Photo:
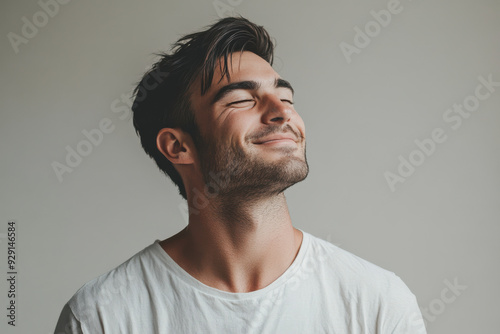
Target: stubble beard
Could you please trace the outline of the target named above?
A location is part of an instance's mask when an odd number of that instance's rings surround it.
[[[210,138],[203,138],[199,148],[201,170],[203,175],[204,181],[213,197],[223,200],[251,200],[276,195],[281,193],[291,186],[305,179],[309,171],[304,147],[304,154],[302,158],[295,156],[296,149],[285,146],[272,149],[281,150],[282,158],[271,162],[257,156],[246,153],[242,147],[220,142]]]

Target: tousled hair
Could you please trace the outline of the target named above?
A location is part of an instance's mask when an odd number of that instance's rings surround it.
[[[200,147],[201,137],[190,102],[190,88],[199,77],[201,84],[201,95],[205,94],[211,86],[216,68],[220,66],[221,80],[225,77],[230,80],[228,61],[234,52],[250,51],[256,54],[272,65],[273,61],[274,44],[266,30],[242,17],[230,17],[219,20],[205,30],[187,35],[179,39],[171,48],[171,53],[159,53],[160,58],[144,75],[134,90],[134,101],[132,106],[134,127],[144,150],[156,163],[160,170],[170,177],[177,186],[182,197],[187,200],[186,191],[181,177],[173,165],[157,148],[156,139],[159,131],[164,128],[178,128],[190,134],[196,147]]]

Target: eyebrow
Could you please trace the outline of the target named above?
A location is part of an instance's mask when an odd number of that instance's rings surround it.
[[[243,81],[231,83],[220,88],[212,100],[212,104],[214,104],[220,100],[232,91],[241,89],[246,90],[256,90],[260,88],[261,84],[255,81]],[[294,89],[288,81],[281,78],[276,78],[274,84],[274,88],[286,88],[290,90],[294,95]]]

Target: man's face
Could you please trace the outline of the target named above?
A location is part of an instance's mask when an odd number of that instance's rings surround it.
[[[279,76],[265,60],[250,52],[232,53],[232,61],[228,62],[230,77],[229,82],[226,77],[221,81],[220,69],[217,67],[211,87],[204,96],[200,96],[199,84],[193,91],[191,102],[200,132],[201,142],[198,146],[200,171],[206,184],[212,186],[209,192],[227,196],[244,194],[248,196],[278,194],[290,186],[304,179],[308,173],[308,166],[305,153],[305,127],[303,121],[293,107],[293,92],[291,86]]]

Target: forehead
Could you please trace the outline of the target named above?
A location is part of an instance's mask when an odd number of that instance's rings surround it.
[[[227,65],[229,77],[225,76],[222,79],[222,74],[223,58],[220,59],[214,70],[214,75],[210,87],[205,94],[201,97],[201,79],[199,76],[194,84],[191,96],[196,100],[210,100],[218,90],[221,87],[233,82],[249,80],[257,81],[263,85],[274,85],[275,80],[279,77],[278,73],[273,69],[269,63],[262,58],[251,52],[247,51],[231,53],[227,60]]]
[[[228,83],[242,80],[240,79],[254,78],[258,79],[260,76],[263,79],[269,79],[269,75],[273,79],[279,76],[274,70],[269,63],[262,58],[251,52],[246,51],[233,53],[228,59],[228,68],[230,76],[230,81],[225,76],[219,84],[221,77],[221,71],[220,66],[217,66],[214,72],[214,79],[212,84],[220,86],[220,84]]]

